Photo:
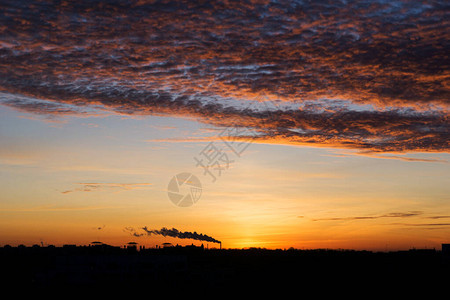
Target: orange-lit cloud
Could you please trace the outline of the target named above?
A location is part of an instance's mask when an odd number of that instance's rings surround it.
[[[418,1],[256,1],[211,1],[203,2],[181,1],[137,1],[117,2],[65,1],[56,5],[51,1],[11,1],[2,1],[0,13],[0,87],[2,103],[20,110],[55,116],[96,114],[92,109],[130,115],[158,114],[193,118],[213,126],[250,128],[257,133],[253,140],[263,142],[356,149],[367,152],[448,152],[450,136],[449,113],[449,65],[448,6],[445,1],[422,2]],[[252,106],[252,100],[267,100]],[[270,109],[263,103],[276,104]]]

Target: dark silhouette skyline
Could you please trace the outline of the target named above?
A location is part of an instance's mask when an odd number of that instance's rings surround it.
[[[34,245],[30,247],[22,245],[15,247],[6,245],[0,248],[0,261],[4,275],[9,274],[5,283],[19,282],[25,287],[49,288],[54,287],[107,287],[117,284],[124,288],[134,286],[187,288],[194,285],[200,285],[206,288],[223,288],[229,286],[235,287],[270,284],[294,284],[320,281],[324,283],[335,283],[348,280],[347,284],[367,283],[366,280],[381,280],[385,282],[400,279],[409,281],[431,280],[436,284],[448,283],[450,262],[450,244],[442,244],[442,249],[412,249],[405,251],[377,252],[361,250],[341,250],[319,249],[302,250],[293,248],[272,250],[261,248],[235,249],[208,249],[204,246],[187,245],[163,246],[152,248],[138,247],[137,243],[131,242],[123,246],[113,246],[95,241],[86,246],[64,245],[62,247]]]

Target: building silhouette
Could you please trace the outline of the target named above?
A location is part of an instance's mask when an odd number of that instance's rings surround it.
[[[450,260],[450,244],[442,244],[442,255],[444,259]]]

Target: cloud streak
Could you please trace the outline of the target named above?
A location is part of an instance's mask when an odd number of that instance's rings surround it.
[[[255,141],[270,143],[332,147],[374,152],[448,152],[450,136],[449,113],[449,44],[448,31],[450,7],[446,1],[423,2],[419,1],[264,1],[126,1],[7,1],[0,3],[0,90],[5,96],[1,103],[20,110],[39,114],[62,115],[84,115],[94,108],[127,115],[167,115],[189,117],[214,126],[231,126],[252,128],[257,134]]]
[[[342,217],[326,218],[312,219],[313,222],[320,221],[362,221],[366,220],[389,219],[411,219],[434,220],[449,219],[450,217],[449,215],[434,215],[428,216],[422,211],[410,211],[408,212],[396,212],[378,215],[368,216],[358,216]],[[433,223],[421,222],[411,223],[397,222],[395,223],[386,223],[385,225],[401,226],[408,227],[417,227],[425,229],[436,229],[449,227],[450,223],[443,222],[441,223]]]
[[[396,212],[379,215],[371,216],[359,216],[345,217],[325,218],[317,219],[313,219],[313,221],[342,221],[363,220],[368,220],[384,218],[407,218],[419,216],[423,214],[423,212],[421,211],[411,211],[409,212]]]
[[[102,190],[109,189],[115,189],[115,188],[123,190],[129,190],[140,189],[145,188],[153,185],[150,183],[98,183],[92,182],[90,183],[77,183],[77,185],[81,185],[81,187],[69,190],[66,190],[61,192],[62,194],[66,194],[74,192],[89,192]]]

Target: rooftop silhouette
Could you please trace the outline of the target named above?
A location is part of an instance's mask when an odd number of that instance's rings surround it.
[[[295,284],[300,281],[305,283],[315,280],[349,280],[355,283],[363,280],[374,280],[382,273],[385,280],[402,278],[415,281],[421,279],[428,280],[432,279],[437,283],[447,278],[450,265],[449,244],[443,244],[442,249],[411,249],[407,251],[375,252],[370,251],[317,249],[303,250],[291,248],[287,250],[258,248],[232,249],[209,248],[193,245],[184,246],[163,244],[154,248],[136,247],[136,243],[129,243],[122,247],[108,245],[100,242],[93,242],[86,246],[66,245],[60,247],[35,245],[28,247],[21,245],[16,247],[6,246],[0,248],[0,260],[4,274],[8,274],[6,283],[21,282],[25,286],[37,287],[70,286],[85,287],[119,285],[123,287],[139,284],[145,284],[149,287],[176,287],[185,288],[198,283],[213,288],[242,285],[278,283]]]

